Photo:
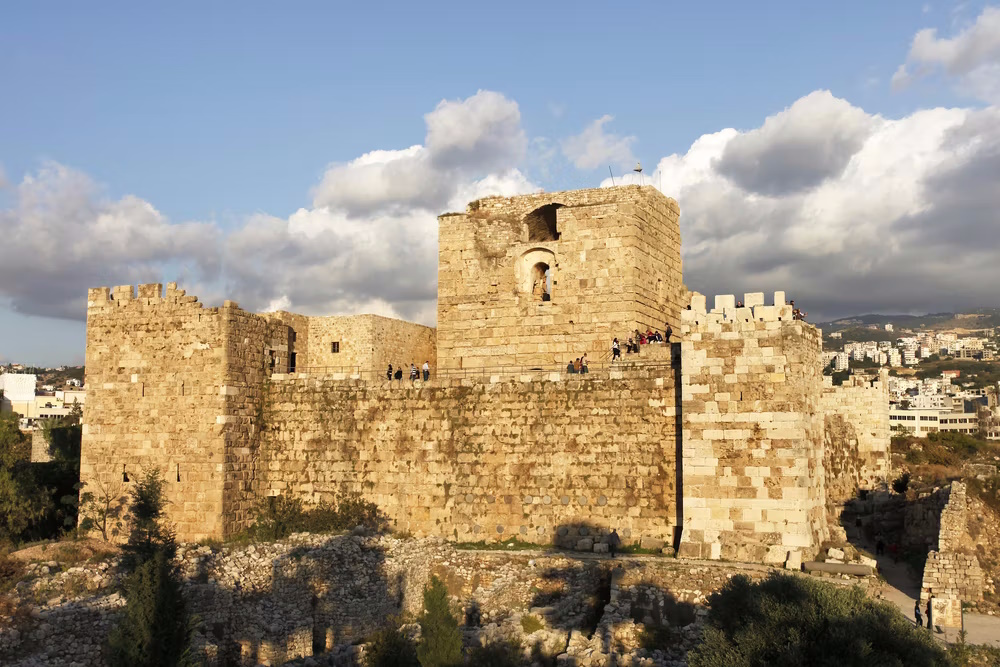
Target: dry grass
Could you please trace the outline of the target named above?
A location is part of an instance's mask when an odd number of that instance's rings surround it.
[[[41,562],[54,561],[68,565],[72,565],[90,561],[100,561],[116,556],[121,551],[116,545],[97,539],[70,540],[37,544],[12,553],[11,558],[23,562]]]

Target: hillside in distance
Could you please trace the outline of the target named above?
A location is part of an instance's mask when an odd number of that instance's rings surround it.
[[[826,333],[876,325],[892,324],[895,330],[942,330],[957,329],[974,330],[1000,327],[1000,308],[981,308],[962,313],[935,313],[923,315],[902,315],[870,314],[847,317],[815,324]]]

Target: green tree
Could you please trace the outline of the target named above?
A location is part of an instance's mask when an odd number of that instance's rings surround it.
[[[424,611],[419,620],[421,628],[421,640],[417,650],[417,654],[422,667],[453,667],[462,664],[462,640],[457,621],[450,611],[447,589],[437,577],[433,576],[429,587],[425,587],[423,594],[424,602]]]
[[[8,541],[17,542],[33,522],[41,519],[47,512],[49,501],[49,491],[38,482],[35,472],[30,463],[30,444],[19,428],[17,417],[11,414],[0,415],[0,542]]]
[[[420,667],[414,643],[394,626],[383,630],[374,635],[365,650],[363,662],[364,667]]]
[[[163,479],[158,469],[147,469],[130,494],[130,500],[127,516],[129,535],[127,542],[122,548],[122,567],[130,571],[152,559],[159,553],[163,553],[169,561],[176,554],[176,542],[174,532],[166,523],[164,516]]]
[[[775,573],[756,584],[744,575],[734,577],[709,599],[710,611],[702,643],[687,655],[691,667],[789,667],[803,665],[819,667],[866,667],[872,665],[927,667],[948,665],[947,657],[928,632],[918,629],[892,605],[870,600],[858,586],[846,589],[798,576]]]
[[[126,607],[124,617],[109,636],[107,657],[110,667],[168,667],[193,665],[189,655],[189,647],[193,628],[176,574],[165,552],[161,550],[144,562],[129,576],[125,587]]]
[[[93,491],[86,490],[86,485],[81,485],[81,492],[79,497],[80,525],[80,532],[86,534],[93,530],[99,531],[106,542],[119,535],[123,525],[122,517],[125,507],[124,483],[113,477],[111,481],[97,480],[93,483]]]

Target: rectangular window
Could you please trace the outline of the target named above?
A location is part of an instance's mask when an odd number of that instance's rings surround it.
[[[295,342],[297,338],[297,336],[295,330],[290,330],[290,340],[291,342]]]
[[[296,363],[296,353],[290,353],[289,356],[289,363],[288,361],[289,368],[288,373],[295,373]]]
[[[331,353],[335,353],[333,354],[339,353],[340,349],[340,345],[339,341],[333,341],[335,342],[331,342]]]

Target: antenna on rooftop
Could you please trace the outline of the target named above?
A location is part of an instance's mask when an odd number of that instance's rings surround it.
[[[614,177],[611,166],[609,164],[608,169],[609,167],[609,173],[611,176],[613,187],[615,186],[615,182]]]
[[[638,177],[639,177],[640,185],[643,185],[642,172],[642,168],[641,164],[638,160],[633,170],[633,171],[637,173]]]

